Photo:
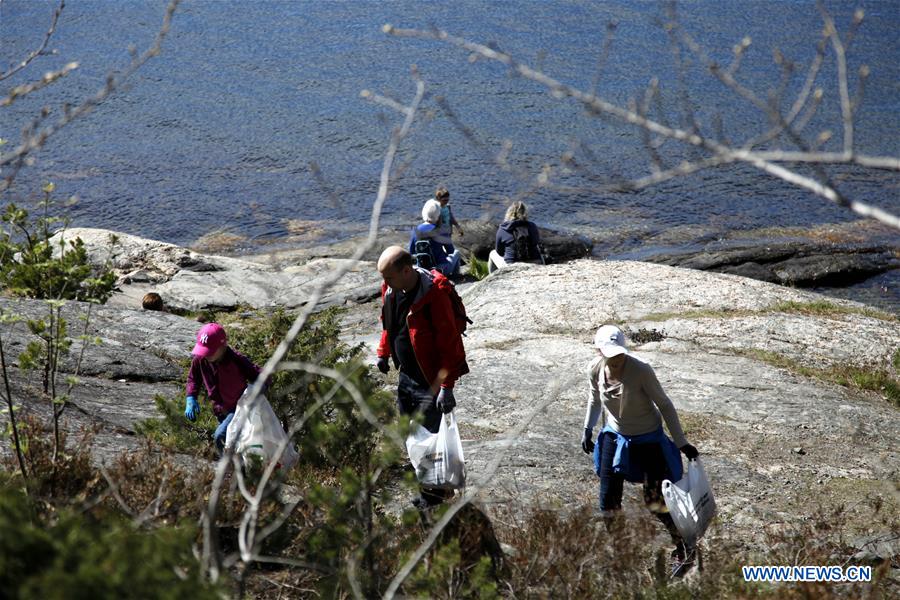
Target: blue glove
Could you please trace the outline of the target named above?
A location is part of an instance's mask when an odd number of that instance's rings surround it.
[[[445,388],[441,388],[437,398],[436,406],[442,413],[447,414],[451,412],[456,405],[455,398],[452,389]]]
[[[187,396],[186,400],[185,411],[185,417],[191,421],[195,421],[197,417],[200,413],[200,407],[195,397],[193,396]]]

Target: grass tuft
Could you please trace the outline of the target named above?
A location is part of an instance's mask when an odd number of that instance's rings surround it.
[[[837,384],[842,386],[876,392],[884,397],[895,406],[900,408],[900,381],[885,368],[850,365],[833,366],[829,368],[816,368],[803,365],[794,359],[775,352],[757,349],[751,349],[738,352],[738,354],[759,360],[776,367],[784,369],[800,375]]]

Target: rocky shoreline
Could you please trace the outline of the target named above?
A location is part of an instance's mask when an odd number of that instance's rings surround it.
[[[459,416],[469,470],[475,482],[508,442],[506,433],[530,417],[535,406],[547,405],[506,452],[496,477],[484,483],[481,499],[487,507],[514,499],[528,506],[589,506],[596,502],[596,478],[578,444],[583,417],[586,380],[580,370],[594,355],[589,343],[592,331],[603,322],[619,323],[630,332],[635,353],[651,363],[678,408],[689,440],[700,449],[716,493],[721,515],[708,536],[708,544],[726,538],[756,548],[761,527],[802,522],[812,511],[811,504],[853,504],[850,542],[861,548],[869,540],[894,540],[879,550],[883,558],[900,558],[894,532],[881,527],[865,497],[900,515],[900,452],[900,411],[882,391],[837,384],[827,374],[848,367],[888,373],[896,383],[900,352],[900,322],[895,316],[874,311],[863,305],[744,277],[645,262],[580,259],[545,266],[517,265],[460,288],[473,322],[465,342],[471,373],[458,382]],[[73,435],[86,426],[96,427],[94,453],[106,460],[141,445],[135,422],[155,416],[154,394],[179,394],[178,381],[198,323],[182,316],[139,310],[139,296],[150,288],[181,309],[298,307],[341,257],[275,256],[240,259],[212,256],[132,236],[121,236],[111,261],[120,274],[120,290],[106,306],[94,307],[89,334],[102,342],[86,346],[66,425]],[[347,278],[326,295],[321,306],[342,304],[345,341],[366,344],[371,356],[379,332],[377,292],[381,282],[372,262],[355,264]],[[37,376],[11,366],[15,397],[27,410],[42,413],[47,408],[29,397]],[[33,336],[23,324],[3,323],[1,327],[8,356],[17,356]],[[106,260],[108,231],[71,229],[69,234],[82,236],[96,260]],[[2,299],[2,308],[26,316],[41,310],[41,301]],[[72,323],[86,307],[71,302],[63,309]],[[634,490],[630,489],[629,512],[641,510]],[[66,361],[61,371],[71,374],[75,365]],[[74,342],[72,356],[79,354],[82,341]]]
[[[364,238],[358,237],[329,245],[306,247],[238,257],[210,255],[128,234],[116,234],[119,240],[115,248],[110,250],[108,230],[73,227],[64,234],[68,237],[82,237],[94,261],[111,260],[126,301],[119,297],[113,303],[130,306],[151,288],[165,296],[170,307],[181,311],[230,310],[240,306],[255,308],[280,306],[292,309],[305,303],[313,289],[330,270],[351,256]],[[582,258],[638,259],[647,262],[736,275],[792,287],[829,287],[844,288],[884,273],[900,273],[900,236],[878,235],[872,240],[853,227],[843,226],[837,230],[811,231],[802,236],[785,234],[771,239],[741,237],[714,240],[687,250],[662,246],[652,250],[617,252],[595,246],[595,242],[582,235],[540,229],[548,263],[559,263]],[[349,274],[322,300],[323,306],[361,301],[377,295],[379,280],[373,270],[353,265]],[[466,235],[455,240],[465,255],[485,260],[494,243],[495,225],[484,221],[464,221]],[[363,255],[363,262],[374,262],[383,247],[395,243],[405,246],[409,238],[406,230],[383,231],[378,244]],[[888,312],[893,312],[890,300],[886,301]]]

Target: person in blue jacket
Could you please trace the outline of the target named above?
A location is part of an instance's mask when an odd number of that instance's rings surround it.
[[[412,229],[409,245],[409,253],[416,259],[418,266],[428,269],[436,269],[447,277],[457,275],[461,256],[458,248],[450,251],[440,241],[440,232],[439,225],[441,217],[441,203],[433,199],[426,201],[422,209],[422,223]],[[432,265],[422,264],[429,258]],[[427,241],[427,245],[418,243]]]
[[[528,212],[525,204],[519,200],[509,206],[506,212],[504,221],[498,228],[495,240],[495,248],[489,253],[488,264],[490,272],[516,262],[529,262],[541,264],[544,262],[540,247],[540,236],[537,226],[527,219]]]
[[[593,453],[595,470],[600,480],[599,498],[601,514],[609,523],[620,513],[624,482],[643,483],[644,503],[671,535],[675,548],[672,552],[672,577],[680,577],[690,569],[696,559],[696,549],[686,547],[664,502],[661,489],[663,480],[678,481],[682,475],[682,465],[679,450],[690,460],[696,459],[699,453],[687,440],[681,427],[675,407],[662,388],[652,367],[628,352],[623,332],[615,325],[604,325],[598,329],[593,342],[598,354],[589,366],[590,387],[581,446],[585,453]],[[593,428],[601,418],[604,424],[595,443],[593,437]],[[675,442],[664,434],[663,420]]]

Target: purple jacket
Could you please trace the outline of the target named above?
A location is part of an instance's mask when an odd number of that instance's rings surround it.
[[[186,387],[186,396],[197,396],[201,380],[206,389],[208,397],[212,403],[214,414],[218,416],[224,416],[234,411],[240,397],[249,384],[256,381],[261,370],[242,354],[228,347],[222,358],[217,364],[198,357],[193,357],[188,375]]]

